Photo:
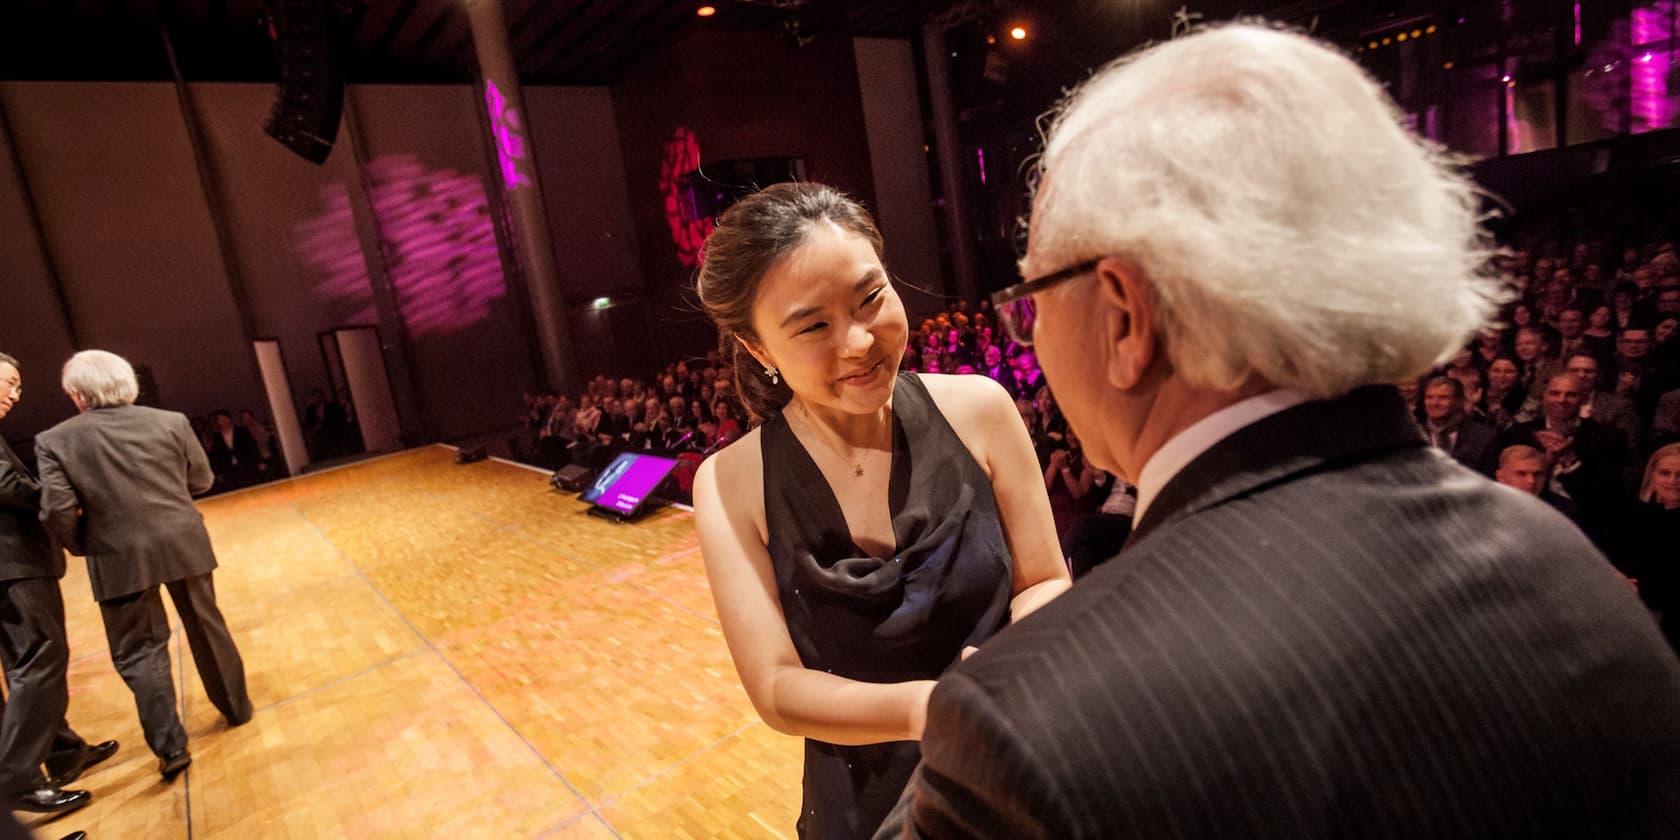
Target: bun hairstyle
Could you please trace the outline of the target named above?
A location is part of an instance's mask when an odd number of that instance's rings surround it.
[[[828,222],[869,241],[878,258],[883,254],[883,239],[874,221],[860,204],[835,188],[810,182],[779,183],[748,196],[726,211],[705,243],[697,283],[698,300],[719,330],[719,351],[733,377],[737,393],[754,426],[779,413],[793,396],[784,379],[775,383],[741,342],[761,343],[751,321],[762,277],[779,261],[802,246],[814,224]]]

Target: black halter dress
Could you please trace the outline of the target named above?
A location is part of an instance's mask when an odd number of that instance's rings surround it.
[[[989,480],[914,373],[900,373],[895,383],[889,507],[897,549],[891,558],[874,558],[855,545],[836,497],[822,473],[781,415],[766,422],[761,433],[769,549],[789,633],[804,665],[854,680],[882,683],[934,679],[959,660],[964,646],[980,644],[1008,622],[1012,567]],[[871,836],[897,800],[920,757],[918,742],[908,741],[844,747],[807,738],[804,767],[804,801],[797,828],[801,838],[850,838]]]

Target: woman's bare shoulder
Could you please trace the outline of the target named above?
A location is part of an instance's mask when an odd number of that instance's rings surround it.
[[[761,448],[761,428],[754,427],[728,446],[709,456],[701,466],[701,470],[709,473],[721,487],[735,489],[761,486],[763,464]]]
[[[736,523],[736,529],[744,529],[749,521],[762,540],[765,532],[763,505],[763,463],[760,445],[760,429],[755,427],[738,440],[707,458],[701,465],[695,479],[694,499],[697,515],[706,516],[708,507],[721,514],[725,520]]]

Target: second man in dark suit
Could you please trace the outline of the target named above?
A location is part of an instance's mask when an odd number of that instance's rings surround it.
[[[42,519],[72,553],[86,555],[94,596],[100,603],[113,663],[135,696],[147,743],[159,758],[162,777],[170,781],[190,764],[186,732],[179,717],[167,644],[171,632],[159,590],[167,586],[183,626],[199,675],[212,704],[235,726],[248,722],[252,713],[242,660],[216,602],[212,574],[217,565],[208,534],[191,497],[209,489],[213,481],[207,455],[182,414],[132,405],[138,389],[131,365],[115,354],[94,350],[77,353],[65,365],[61,384],[82,413],[36,436],[42,486]]]

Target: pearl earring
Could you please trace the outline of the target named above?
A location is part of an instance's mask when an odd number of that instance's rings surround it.
[[[766,365],[764,369],[765,374],[768,376],[773,385],[775,384],[779,384],[779,372],[774,366]]]

